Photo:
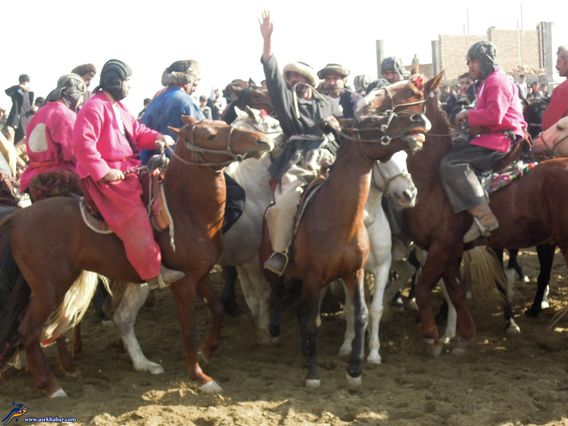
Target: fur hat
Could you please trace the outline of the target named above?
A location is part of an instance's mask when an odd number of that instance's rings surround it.
[[[350,71],[348,68],[344,67],[339,64],[330,63],[320,70],[317,74],[320,79],[324,79],[326,77],[331,74],[335,74],[340,76],[343,78],[347,77],[350,73]]]
[[[180,60],[173,63],[163,71],[161,82],[163,86],[183,85],[195,82],[200,79],[200,67],[196,60]]]
[[[80,76],[87,75],[85,74],[91,73],[96,74],[96,68],[93,64],[87,63],[88,64],[84,64],[76,66],[71,72]]]
[[[295,72],[302,75],[308,79],[308,82],[312,87],[316,87],[319,81],[318,76],[313,68],[307,64],[303,62],[293,62],[288,64],[284,67],[283,71],[284,77],[289,72]]]

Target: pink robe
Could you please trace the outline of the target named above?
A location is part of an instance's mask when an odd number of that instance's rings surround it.
[[[486,132],[472,139],[470,144],[501,152],[508,152],[512,141],[503,132],[511,130],[515,135],[524,136],[527,126],[523,116],[521,100],[518,95],[518,89],[505,73],[499,69],[490,73],[478,90],[476,107],[468,112],[467,116],[470,127],[483,127]]]
[[[28,124],[25,141],[27,154],[30,160],[29,164],[22,174],[20,181],[21,192],[27,190],[32,179],[42,173],[64,171],[75,172],[75,158],[72,152],[72,132],[76,117],[76,113],[60,102],[49,102],[37,111]]]
[[[549,104],[542,116],[542,131],[546,130],[554,125],[562,118],[568,115],[568,79],[553,90]]]
[[[112,169],[118,169],[125,172],[139,165],[129,141],[139,149],[153,149],[159,133],[152,130],[137,121],[119,101],[118,105],[126,136],[122,135],[114,111],[112,103],[103,92],[97,92],[83,107],[78,114],[73,133],[73,151],[77,160],[77,172],[84,181],[86,188],[108,225],[123,242],[127,257],[142,279],[146,280],[157,277],[160,273],[161,257],[159,247],[154,238],[152,227],[141,199],[142,187],[136,175],[127,175],[123,181],[103,182],[102,178]]]

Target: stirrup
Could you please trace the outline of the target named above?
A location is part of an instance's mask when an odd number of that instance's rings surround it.
[[[288,263],[288,258],[287,253],[283,252],[273,252],[269,258],[265,261],[263,267],[268,270],[280,277],[284,274],[286,268]]]
[[[466,233],[463,238],[463,243],[470,243],[482,237],[488,238],[491,234],[491,232],[495,230],[499,227],[498,223],[492,226],[486,226],[481,223],[480,219],[474,216],[473,219],[473,223],[469,230]]]

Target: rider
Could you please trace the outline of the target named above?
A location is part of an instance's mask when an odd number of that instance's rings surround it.
[[[314,69],[302,62],[294,62],[286,65],[281,75],[271,47],[271,38],[273,27],[269,13],[264,12],[260,28],[264,43],[261,61],[264,67],[266,82],[275,110],[283,130],[288,139],[283,151],[273,162],[269,169],[272,179],[277,183],[274,193],[274,204],[266,211],[266,220],[273,252],[269,259],[265,262],[264,267],[278,275],[282,275],[288,263],[288,249],[293,237],[294,216],[305,184],[315,178],[321,166],[333,162],[335,156],[323,148],[326,138],[320,127],[321,122],[331,116],[339,116],[340,112],[328,96],[319,94],[315,89],[318,79]]]
[[[112,59],[105,63],[100,75],[100,83],[90,100],[80,109],[73,131],[73,151],[77,159],[77,172],[82,179],[86,190],[96,205],[108,225],[123,242],[127,258],[142,279],[157,285],[159,276],[167,284],[180,280],[184,277],[184,273],[161,266],[161,255],[159,246],[154,239],[152,227],[141,198],[142,188],[136,174],[127,172],[140,164],[133,151],[133,146],[147,148],[151,148],[161,142],[167,145],[173,144],[172,138],[150,129],[138,122],[120,101],[127,96],[129,89],[130,67],[120,60]]]
[[[382,78],[386,79],[390,84],[403,80],[407,74],[403,67],[402,62],[399,58],[393,56],[391,57],[384,58],[381,64],[381,70]]]
[[[460,112],[456,117],[456,125],[463,130],[455,139],[453,148],[442,160],[440,166],[440,174],[446,193],[455,213],[467,210],[474,217],[474,222],[463,238],[464,243],[472,242],[482,235],[486,236],[500,225],[490,208],[488,196],[481,185],[476,173],[491,170],[499,160],[503,158],[511,148],[512,143],[516,142],[524,136],[527,125],[523,118],[522,107],[516,86],[496,64],[496,50],[492,43],[482,40],[472,45],[467,54],[467,62],[472,79],[478,80],[477,101],[475,108]],[[474,130],[480,128],[480,133]]]
[[[148,106],[141,120],[141,122],[150,128],[159,132],[165,134],[175,137],[175,133],[168,127],[182,128],[184,125],[181,119],[182,115],[190,116],[202,121],[204,118],[198,103],[191,95],[196,89],[200,76],[200,71],[199,64],[194,60],[178,60],[165,69],[162,75],[161,83],[166,89],[155,96]],[[144,165],[157,151],[153,149],[151,150],[143,150],[141,153],[141,160]]]
[[[46,99],[47,103],[34,114],[27,128],[25,140],[29,164],[22,174],[20,180],[20,192],[28,191],[32,201],[52,196],[63,195],[70,192],[81,193],[78,184],[78,178],[75,171],[76,163],[72,150],[72,133],[76,118],[76,111],[81,107],[84,95],[87,91],[87,86],[78,74],[70,73],[60,77],[57,83],[57,87],[49,93]]]
[[[342,113],[342,116],[346,118],[353,118],[355,109],[357,104],[362,97],[361,95],[345,88],[346,79],[350,72],[348,69],[338,64],[328,64],[318,72],[318,77],[323,80],[323,92],[332,99]]]
[[[551,96],[550,102],[542,116],[542,129],[543,131],[555,124],[563,117],[568,115],[568,78],[565,81],[554,89]],[[558,49],[556,67],[561,77],[568,77],[568,47],[560,46]]]

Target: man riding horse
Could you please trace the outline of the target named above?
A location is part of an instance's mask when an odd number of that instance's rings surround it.
[[[478,81],[476,108],[460,112],[456,117],[456,124],[461,130],[455,139],[453,148],[443,159],[440,165],[440,174],[446,193],[455,213],[467,210],[474,217],[474,222],[463,238],[464,243],[472,242],[481,236],[487,236],[499,227],[498,220],[489,207],[489,199],[479,180],[476,173],[491,170],[508,152],[513,144],[519,141],[524,136],[527,126],[522,114],[522,105],[515,85],[501,69],[497,67],[495,46],[489,42],[483,41],[472,44],[467,55],[467,62],[472,78]]]
[[[73,132],[73,151],[77,158],[77,171],[84,184],[85,188],[109,226],[122,241],[129,261],[142,279],[157,284],[159,276],[167,284],[183,279],[184,273],[161,266],[161,255],[159,246],[154,238],[152,226],[141,198],[142,190],[137,174],[128,172],[139,165],[139,161],[135,157],[131,144],[141,148],[151,148],[161,142],[167,145],[173,145],[173,140],[170,136],[161,134],[138,122],[120,101],[127,96],[129,89],[130,67],[122,61],[112,59],[104,64],[100,77],[100,85],[94,90],[95,94],[79,112]]]
[[[284,132],[288,140],[283,152],[275,159],[269,169],[272,179],[277,183],[274,193],[274,204],[266,211],[266,219],[273,251],[269,259],[264,263],[264,267],[278,275],[282,275],[288,262],[288,250],[293,238],[294,218],[305,184],[314,179],[323,164],[331,164],[335,156],[325,148],[327,140],[319,125],[328,117],[341,115],[332,99],[315,91],[318,79],[314,70],[305,63],[297,62],[287,64],[281,74],[271,48],[271,38],[273,27],[269,13],[265,12],[262,17],[260,29],[264,41],[262,59],[267,84],[274,108]]]

